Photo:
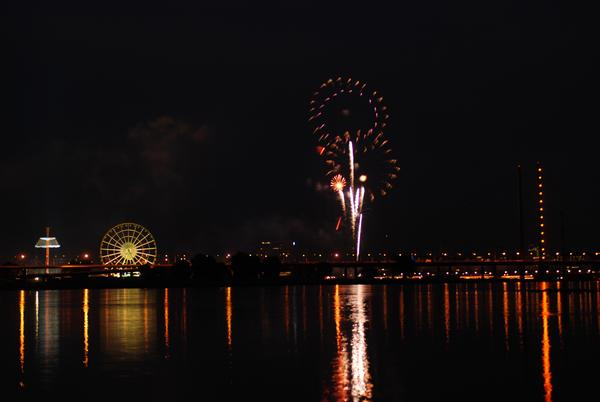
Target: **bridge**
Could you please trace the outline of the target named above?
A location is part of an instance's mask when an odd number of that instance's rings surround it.
[[[478,276],[482,279],[498,278],[513,279],[529,279],[544,278],[549,276],[561,279],[567,277],[599,275],[600,271],[600,260],[582,260],[578,261],[550,260],[427,260],[411,262],[381,261],[319,261],[296,263],[287,263],[283,265],[288,269],[315,267],[330,268],[343,271],[343,277],[357,277],[362,271],[377,270],[389,276],[408,278],[432,278],[443,279],[451,277],[469,277],[473,279]]]
[[[545,260],[446,260],[406,262],[387,261],[330,261],[282,262],[280,278],[301,283],[307,278],[336,280],[380,280],[384,281],[415,280],[449,281],[473,279],[485,280],[496,279],[506,280],[557,279],[585,278],[592,279],[600,277],[600,260],[563,261]],[[89,265],[30,266],[0,266],[0,282],[40,283],[70,280],[77,282],[103,278],[129,278],[133,280],[143,276],[147,277],[157,273],[167,278],[174,273],[172,264],[156,264],[151,266],[87,264]]]

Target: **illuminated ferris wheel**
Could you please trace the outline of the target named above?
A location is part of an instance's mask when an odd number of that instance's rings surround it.
[[[104,236],[100,245],[100,258],[103,265],[136,265],[153,264],[157,256],[157,248],[155,240],[151,233],[144,227],[135,223],[122,223],[111,228]]]

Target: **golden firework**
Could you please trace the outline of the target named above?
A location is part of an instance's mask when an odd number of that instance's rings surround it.
[[[331,180],[330,185],[333,191],[340,192],[338,191],[343,191],[346,185],[346,179],[340,174],[336,174]]]

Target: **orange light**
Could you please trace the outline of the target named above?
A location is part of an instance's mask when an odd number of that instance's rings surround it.
[[[346,180],[342,175],[338,174],[332,178],[332,179],[330,183],[332,190],[337,191],[341,191],[345,188],[346,184]]]
[[[341,215],[338,219],[336,226],[336,231],[339,231],[342,224],[342,218]]]
[[[25,254],[21,254],[20,257],[22,260],[26,258]]]

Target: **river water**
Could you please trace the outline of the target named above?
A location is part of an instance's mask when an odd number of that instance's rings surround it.
[[[600,288],[597,282],[571,283],[491,283],[240,287],[224,288],[115,289],[0,291],[0,380],[2,400],[36,400],[53,396],[70,400],[173,400],[388,401],[558,401],[597,400],[600,357]]]

